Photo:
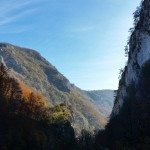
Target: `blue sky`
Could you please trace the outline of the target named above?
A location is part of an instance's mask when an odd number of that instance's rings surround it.
[[[126,1],[122,0],[32,0],[28,1],[22,0],[1,0],[0,11],[0,42],[8,42],[17,45],[37,50],[39,52],[73,83],[79,87],[86,90],[107,89],[117,89],[118,85],[118,77],[119,69],[124,67],[126,60],[124,56],[124,48],[129,34],[128,32],[129,28],[133,26],[133,17],[132,15],[141,0]]]

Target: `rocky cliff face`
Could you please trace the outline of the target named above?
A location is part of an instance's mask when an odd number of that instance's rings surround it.
[[[150,0],[144,0],[138,8],[134,14],[134,18],[135,20],[134,25],[134,29],[132,29],[131,35],[127,46],[129,50],[128,53],[128,60],[126,65],[122,73],[121,78],[119,82],[119,87],[116,93],[114,105],[109,123],[108,123],[104,132],[100,132],[97,137],[97,145],[101,146],[108,147],[113,150],[128,149],[139,149],[146,150],[150,149]]]
[[[128,60],[127,65],[126,65],[122,74],[121,81],[120,79],[119,85],[118,92],[117,92],[115,104],[112,113],[112,117],[118,114],[124,103],[125,99],[125,98],[127,95],[127,87],[133,83],[135,84],[135,87],[137,90],[141,74],[142,69],[146,63],[150,60],[150,0],[144,0],[146,1],[142,1],[141,5],[135,13],[137,13],[135,17],[136,25],[134,30],[131,34],[131,36],[129,42],[129,49]],[[138,89],[136,95],[138,96]]]
[[[107,147],[111,150],[129,149],[138,150],[136,149],[143,150],[150,150],[150,0],[145,0],[141,2],[141,6],[137,8],[134,14],[134,28],[132,28],[131,33],[128,44],[125,50],[128,51],[128,60],[126,65],[122,73],[121,78],[119,82],[119,87],[116,93],[114,105],[109,123],[107,125],[105,131],[100,131],[96,138],[97,148],[99,145],[99,150],[103,145],[104,149]]]

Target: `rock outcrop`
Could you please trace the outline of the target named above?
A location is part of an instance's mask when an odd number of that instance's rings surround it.
[[[140,11],[138,15],[137,13],[138,16],[134,16],[139,18],[134,30],[131,34],[131,36],[128,44],[129,48],[128,60],[127,65],[126,65],[122,74],[121,81],[120,79],[118,91],[116,97],[117,97],[115,103],[112,113],[112,117],[118,114],[124,102],[124,100],[127,95],[127,87],[134,82],[136,88],[138,88],[138,84],[140,79],[141,73],[143,67],[150,59],[150,1],[148,0],[144,0],[146,1],[142,1],[141,5],[138,11]]]

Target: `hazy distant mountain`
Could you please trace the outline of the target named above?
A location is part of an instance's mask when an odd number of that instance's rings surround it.
[[[91,129],[95,127],[99,128],[103,128],[107,121],[107,120],[103,115],[98,109],[93,101],[91,95],[90,97],[83,91],[78,88],[70,83],[68,79],[64,77],[61,73],[60,74],[54,66],[53,66],[37,52],[33,50],[16,46],[10,44],[4,43],[0,43],[0,54],[1,58],[12,71],[15,77],[27,84],[29,86],[42,93],[48,100],[53,105],[61,103],[65,103],[73,108],[74,114],[74,120],[72,123],[74,127],[75,128],[79,130],[83,128],[91,128]]]
[[[113,107],[114,97],[114,91],[112,90],[94,90],[92,91],[86,91],[87,95],[93,100],[94,100],[95,103],[99,110],[103,115],[107,117],[109,116],[111,112]]]

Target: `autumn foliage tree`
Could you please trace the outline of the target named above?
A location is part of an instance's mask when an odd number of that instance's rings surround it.
[[[9,74],[9,70],[2,62],[0,65],[0,111],[4,113],[15,114],[23,115],[30,118],[38,120],[41,119],[42,115],[46,112],[47,108],[46,101],[44,97],[40,94],[31,89],[24,84],[20,82],[16,79],[10,76]]]
[[[24,84],[22,83],[21,82],[20,86],[22,90],[22,98],[20,102],[21,103],[20,112],[21,113],[25,116],[29,117],[36,120],[41,120],[43,116],[44,114],[45,116],[48,110],[48,106],[47,106],[45,98],[40,94],[29,88]]]

